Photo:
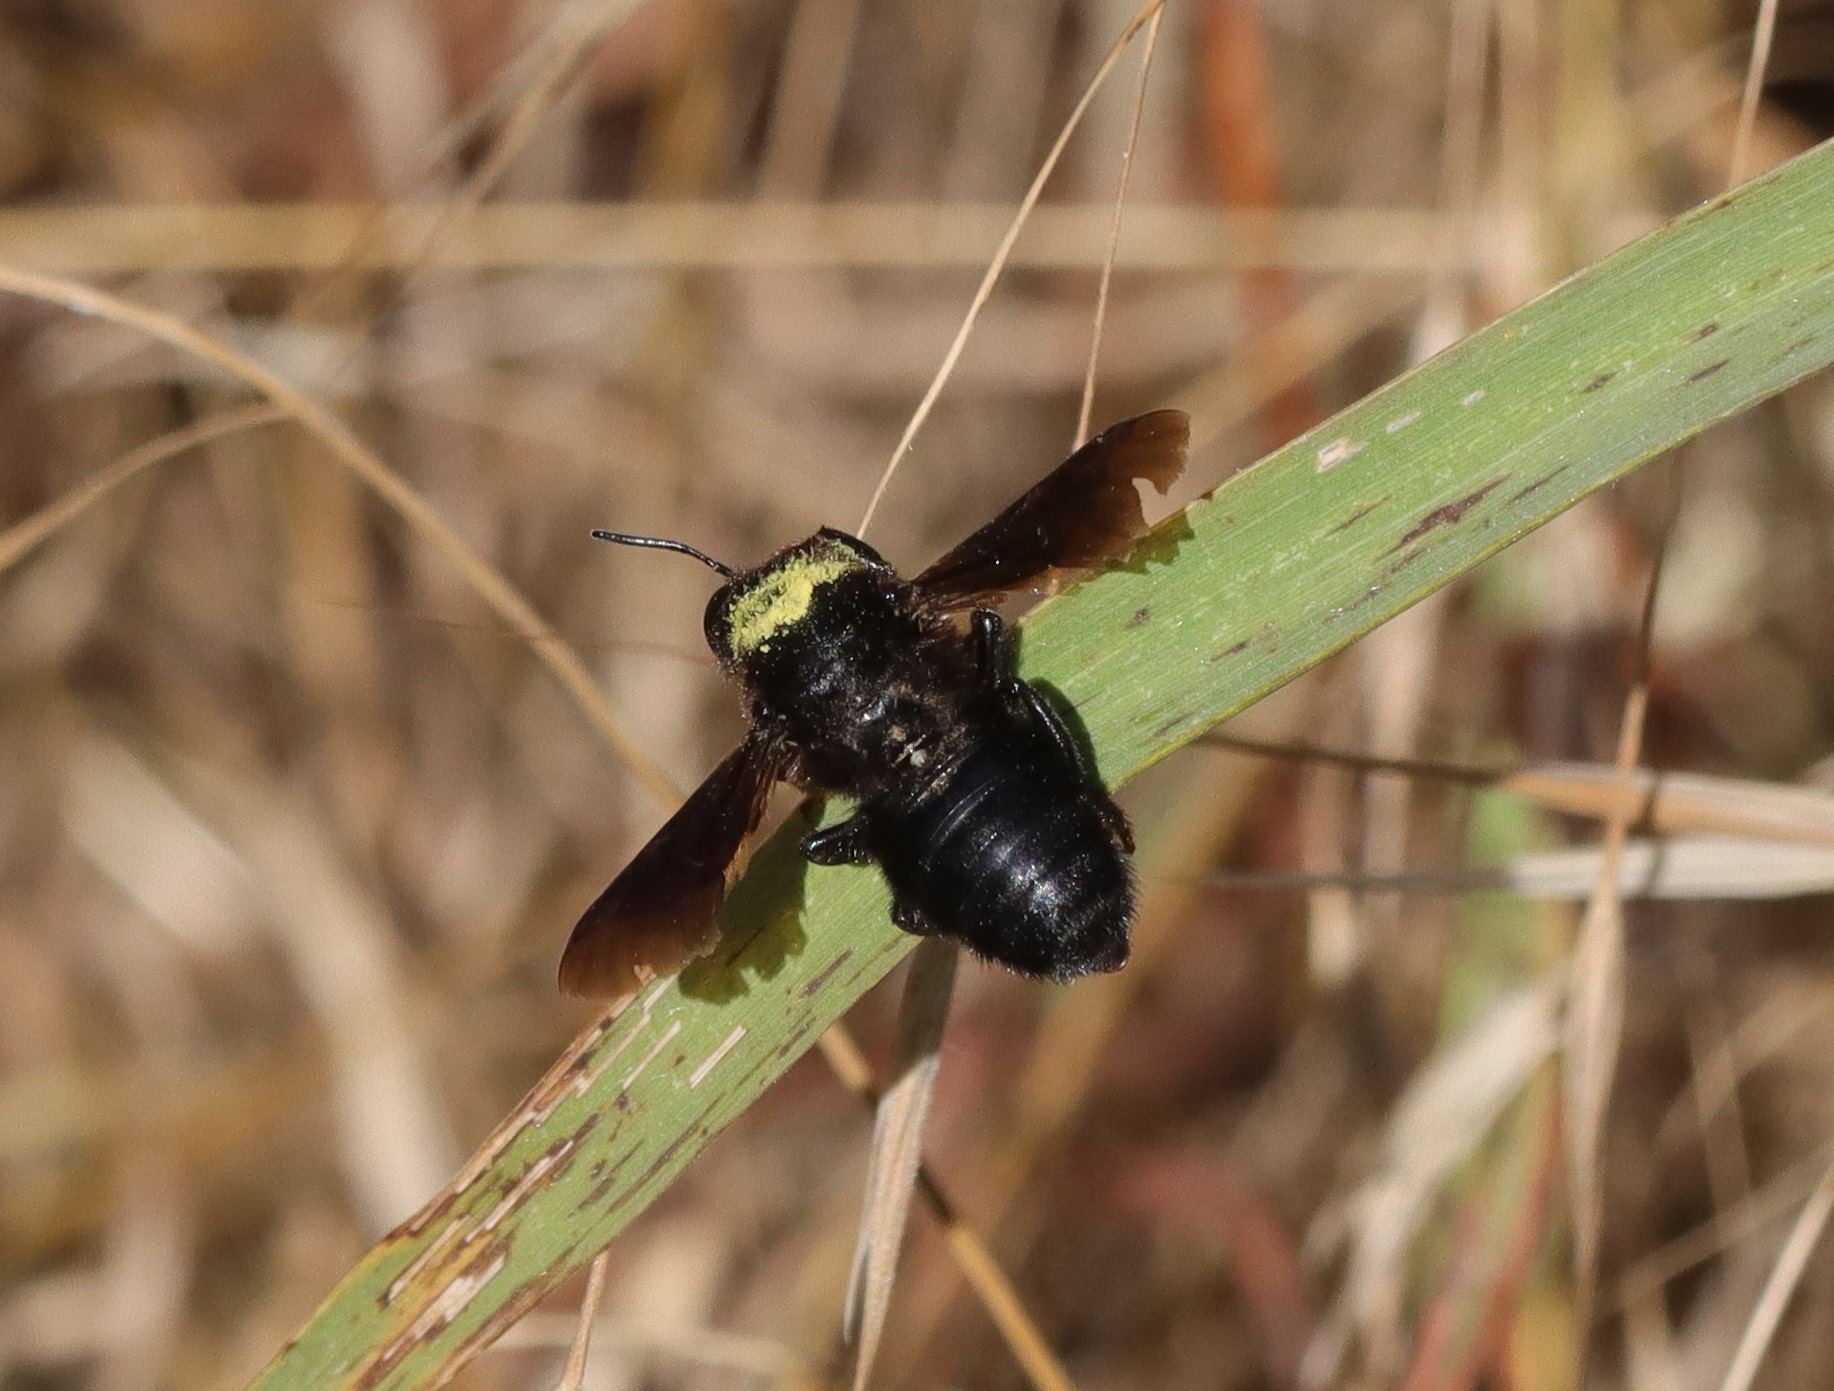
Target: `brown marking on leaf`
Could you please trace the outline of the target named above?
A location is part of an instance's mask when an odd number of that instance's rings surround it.
[[[1521,502],[1570,468],[1570,465],[1561,465],[1521,489],[1509,499],[1510,506]]]
[[[1168,720],[1162,720],[1153,730],[1153,739],[1166,739],[1184,727],[1186,723],[1191,717],[1188,711],[1174,715]]]
[[[605,1168],[602,1175],[595,1173],[596,1182],[586,1195],[573,1209],[576,1216],[599,1207],[614,1186],[630,1155],[626,1154]]]
[[[610,1176],[597,1181],[582,1201],[575,1206],[574,1211],[576,1215],[585,1213],[598,1207],[615,1184],[615,1176]]]
[[[812,1026],[805,1022],[797,1027],[774,1051],[774,1056],[780,1061],[799,1051],[811,1031]]]
[[[1455,501],[1438,507],[1427,513],[1392,547],[1384,553],[1384,557],[1400,552],[1432,531],[1444,525],[1456,524],[1491,492],[1505,482],[1512,475],[1503,473],[1473,492]]]
[[[1585,393],[1590,393],[1598,391],[1611,382],[1617,374],[1615,371],[1608,370],[1599,373],[1581,390]]]
[[[603,1030],[595,1029],[595,1037],[592,1044],[582,1048],[578,1055],[569,1061],[555,1080],[558,1087],[564,1088],[566,1084],[577,1079],[578,1075],[590,1069],[593,1063],[593,1047],[603,1036]]]
[[[613,1206],[614,1210],[645,1189],[673,1160],[682,1149],[703,1130],[706,1121],[720,1103],[716,1099],[681,1130],[656,1156],[641,1174],[627,1187]]]
[[[801,988],[800,995],[805,1000],[813,998],[846,963],[852,955],[852,948],[843,950],[835,959],[814,976]]]
[[[750,1063],[739,1075],[731,1080],[730,1090],[741,1092],[746,1090],[754,1078],[774,1061],[781,1061],[780,1056],[774,1054],[754,1054]]]
[[[388,1376],[408,1355],[444,1330],[507,1264],[511,1243],[507,1237],[487,1245],[435,1293],[427,1305],[402,1333],[385,1346],[380,1355],[366,1367],[354,1385],[355,1391],[370,1391]]]
[[[683,1026],[681,1019],[671,1021],[668,1027],[648,1052],[622,1081],[620,1085],[621,1089],[628,1089],[656,1059],[680,1031]]]
[[[604,1117],[604,1111],[595,1109],[589,1113],[566,1139],[571,1141],[577,1145],[582,1143],[585,1139],[600,1123]],[[551,1150],[565,1141],[557,1141],[555,1146],[550,1146]]]
[[[1208,660],[1213,663],[1238,655],[1247,650],[1250,644],[1248,639],[1241,639],[1227,648],[1213,654]]]
[[[387,1286],[377,1300],[379,1307],[386,1309],[405,1291],[442,1263],[457,1258],[476,1234],[467,1222],[448,1216],[446,1222],[425,1247]],[[476,1198],[477,1207],[497,1199],[515,1186],[515,1180],[508,1174],[493,1171],[485,1181],[469,1184],[465,1193]],[[450,1194],[434,1205],[443,1212],[451,1207],[457,1194]]]
[[[1721,325],[1716,321],[1709,321],[1696,330],[1690,341],[1699,342],[1719,331]]]
[[[1417,547],[1404,554],[1385,569],[1384,573],[1386,578],[1392,578],[1397,575],[1417,561],[1425,553],[1424,548]]]
[[[1369,502],[1358,508],[1331,530],[1328,535],[1335,536],[1345,531],[1367,517],[1390,499],[1390,495],[1385,495]]]
[[[642,1018],[618,1043],[593,1060],[590,1067],[579,1068],[571,1064],[565,1068],[552,1071],[537,1087],[529,1099],[532,1104],[525,1114],[525,1126],[544,1124],[568,1099],[582,1097],[588,1092],[644,1030],[650,1019],[647,1003]]]
[[[1729,364],[1730,358],[1719,360],[1689,375],[1686,379],[1687,384],[1695,384],[1714,376]]]
[[[380,1356],[365,1369],[355,1384],[355,1391],[369,1391],[394,1369],[395,1365],[406,1356],[408,1349],[404,1344],[404,1339],[396,1339],[388,1345]]]
[[[383,1245],[409,1241],[418,1237],[436,1220],[444,1217],[456,1202],[459,1194],[453,1184],[449,1184],[439,1194],[418,1212],[400,1224],[384,1238]]]
[[[579,1151],[576,1138],[570,1135],[549,1146],[528,1165],[476,1228],[481,1233],[490,1233],[520,1207],[531,1193],[562,1175],[571,1167]],[[583,1136],[593,1127],[590,1123],[579,1132]]]
[[[442,1218],[448,1211],[510,1146],[529,1124],[527,1113],[516,1113],[506,1119],[472,1158],[431,1202],[397,1228],[395,1235],[414,1238],[426,1232],[436,1219]]]
[[[605,1015],[583,1034],[543,1077],[518,1111],[508,1116],[434,1200],[396,1229],[395,1238],[412,1238],[423,1234],[437,1221],[445,1220],[454,1206],[525,1131],[544,1122],[569,1096],[583,1095],[642,1030],[640,1024],[598,1059],[594,1051],[623,1013],[622,1009]],[[439,1251],[454,1228],[450,1227],[384,1291],[380,1301],[385,1308],[404,1284]]]
[[[1133,613],[1124,626],[1129,629],[1139,628],[1147,623],[1151,617],[1151,606],[1142,606]]]
[[[448,1221],[421,1252],[386,1286],[377,1299],[378,1308],[388,1309],[407,1287],[435,1262],[461,1233],[461,1226],[455,1221]],[[455,1202],[457,1194],[450,1186],[437,1201],[422,1212],[444,1214]]]
[[[447,1360],[446,1369],[449,1373],[465,1365],[497,1340],[565,1279],[573,1270],[563,1257],[553,1261],[546,1272],[522,1285],[513,1295],[485,1317],[480,1326],[464,1339]],[[576,1251],[569,1247],[568,1257]]]

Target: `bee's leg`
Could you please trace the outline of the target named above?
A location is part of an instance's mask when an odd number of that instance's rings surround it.
[[[1035,687],[1023,680],[1012,679],[1010,696],[1013,704],[1023,718],[1050,741],[1069,766],[1075,769],[1097,794],[1098,810],[1109,831],[1125,851],[1132,853],[1134,844],[1130,825],[1125,815],[1107,794],[1105,786],[1082,744],[1071,731],[1061,715]]]
[[[1068,764],[1080,772],[1086,780],[1097,781],[1097,775],[1081,746],[1056,710],[1028,683],[1011,675],[1008,649],[1003,640],[1004,626],[998,614],[988,609],[976,608],[971,615],[971,630],[974,638],[977,674],[989,692],[1000,697],[1015,715],[1049,740]]]
[[[977,673],[985,689],[999,691],[1011,681],[1009,656],[1005,642],[1003,621],[997,613],[989,609],[979,608],[972,611],[970,623],[974,646]]]
[[[866,825],[863,817],[858,813],[829,827],[814,831],[805,836],[801,844],[802,853],[813,864],[831,866],[869,863],[872,857],[866,846]]]
[[[1083,747],[1066,724],[1062,716],[1034,686],[1022,680],[1014,680],[1007,694],[1016,713],[1038,733],[1047,738],[1067,764],[1079,772],[1087,781],[1099,783],[1099,777]]]
[[[922,913],[909,903],[901,899],[895,899],[892,907],[891,914],[894,925],[902,931],[919,937],[936,935],[938,930]]]
[[[998,614],[989,609],[975,609],[971,618],[978,674],[988,689],[1001,698],[1012,712],[1052,744],[1061,758],[1099,793],[1100,814],[1113,838],[1130,854],[1134,848],[1131,827],[1121,809],[1106,795],[1106,790],[1090,758],[1059,713],[1035,687],[1011,674],[1008,648],[1003,639],[1003,624]]]

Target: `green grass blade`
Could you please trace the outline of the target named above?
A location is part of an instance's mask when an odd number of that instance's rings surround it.
[[[1075,701],[1111,780],[1124,780],[1643,461],[1826,365],[1834,353],[1834,146],[1824,146],[1594,266],[1277,452],[1162,529],[1139,567],[1107,574],[1044,606],[1023,625],[1022,671]],[[409,1387],[439,1382],[599,1249],[913,944],[889,925],[882,883],[871,870],[808,869],[793,851],[794,827],[761,850],[728,905],[729,948],[587,1037],[423,1216],[374,1248],[263,1375],[264,1388]]]

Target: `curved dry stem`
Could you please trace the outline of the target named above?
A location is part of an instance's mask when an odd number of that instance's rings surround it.
[[[8,569],[103,498],[151,466],[220,437],[246,429],[277,423],[291,418],[287,411],[274,405],[244,407],[225,411],[145,442],[49,504],[0,533],[0,574]]]
[[[1163,8],[1163,0],[1151,0],[1136,14],[1111,47],[1065,121],[994,254],[951,345],[892,454],[869,501],[856,534],[864,537],[899,465],[928,416],[957,363],[974,326],[1010,256],[1019,235],[1079,123],[1134,35]]]
[[[1139,81],[1117,188],[1106,251],[1102,263],[1096,298],[1089,356],[1086,368],[1077,428],[1071,449],[1080,448],[1090,434],[1099,358],[1114,267],[1118,252],[1122,219],[1132,167],[1141,129],[1149,78],[1163,12],[1161,8],[1154,11],[1144,44]]]
[[[661,800],[671,802],[681,795],[671,778],[646,755],[597,687],[581,660],[514,587],[463,542],[414,489],[375,454],[336,416],[258,363],[169,314],[87,286],[0,265],[0,290],[127,326],[213,364],[255,390],[318,439],[450,563],[483,601],[530,645],[640,782]]]

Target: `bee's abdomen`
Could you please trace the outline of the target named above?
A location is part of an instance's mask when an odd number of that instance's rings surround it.
[[[997,745],[976,749],[944,784],[912,804],[872,809],[874,850],[892,889],[898,922],[908,930],[956,936],[977,953],[1023,973],[1063,980],[1093,972],[1118,969],[1126,960],[1134,894],[1126,857],[1105,819],[1106,791],[1083,780],[1075,769],[1032,757],[1018,757]]]

